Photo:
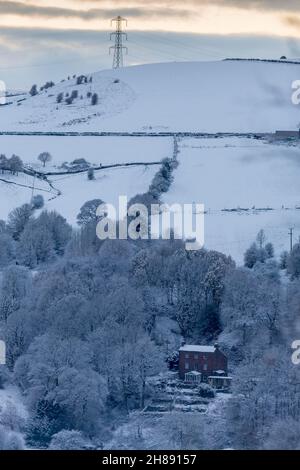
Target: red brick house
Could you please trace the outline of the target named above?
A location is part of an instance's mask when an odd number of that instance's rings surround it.
[[[218,344],[213,345],[215,346],[189,345],[183,345],[179,350],[179,376],[181,380],[187,380],[186,373],[189,377],[194,378],[194,381],[207,381],[209,376],[227,376],[228,369],[227,362],[227,358],[220,350]]]

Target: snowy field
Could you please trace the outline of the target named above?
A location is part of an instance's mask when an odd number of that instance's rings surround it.
[[[45,208],[49,210],[56,210],[60,213],[72,224],[76,224],[76,217],[81,206],[88,200],[96,198],[117,205],[119,195],[126,195],[129,199],[137,194],[147,191],[158,166],[154,165],[111,169],[95,171],[95,181],[88,181],[86,173],[75,175],[67,175],[48,177],[53,185],[52,189],[47,182],[37,179],[33,182],[33,177],[22,174],[11,176],[8,172],[0,176],[0,218],[5,220],[11,210],[31,200],[33,183],[35,187],[34,194],[43,194],[45,202]],[[172,139],[167,138],[97,137],[62,137],[0,136],[0,152],[9,157],[14,153],[20,156],[25,164],[38,170],[43,171],[43,165],[37,160],[37,156],[44,151],[50,152],[53,158],[51,162],[46,165],[45,171],[57,171],[64,162],[71,163],[74,159],[84,158],[93,165],[106,165],[135,162],[151,163],[172,155]],[[56,197],[59,191],[61,195]]]
[[[32,195],[33,177],[24,174],[20,174],[17,176],[13,176],[8,174],[0,175],[0,219],[6,220],[9,212],[25,203],[30,203]],[[35,194],[39,194],[43,195],[45,201],[55,196],[55,191],[53,191],[46,182],[39,180],[35,183],[36,187]]]
[[[94,199],[99,199],[114,205],[118,209],[118,196],[127,196],[128,200],[137,194],[146,192],[159,166],[153,166],[149,167],[143,166],[138,167],[124,168],[119,168],[95,172],[95,181],[88,181],[86,174],[72,175],[56,177],[57,179],[51,179],[56,188],[62,192],[62,195],[46,204],[46,208],[53,209],[62,214],[73,226],[76,222],[76,217],[80,208],[86,201]]]
[[[0,138],[0,153],[10,157],[13,153],[21,157],[24,163],[40,171],[43,171],[43,166],[37,159],[39,153],[47,151],[52,155],[52,160],[46,167],[46,171],[56,170],[65,162],[71,163],[74,159],[85,158],[87,162],[97,165],[101,164],[106,165],[117,163],[138,162],[149,162],[160,161],[164,158],[170,156],[172,149],[172,138],[166,138],[100,137],[32,136],[2,136]]]
[[[86,173],[75,175],[58,176],[50,179],[54,189],[51,189],[47,183],[40,180],[35,180],[35,189],[34,194],[42,194],[45,201],[44,209],[51,210],[55,210],[65,217],[69,223],[76,225],[76,218],[80,208],[86,201],[94,199],[99,199],[117,206],[119,195],[124,195],[130,198],[136,195],[147,191],[158,166],[140,166],[136,167],[108,169],[95,171],[95,181],[88,181]],[[0,206],[0,219],[6,220],[10,211],[19,206],[25,203],[30,203],[32,192],[33,179],[31,176],[21,175],[15,177],[4,175],[5,179],[17,184],[9,184],[0,180],[0,199],[2,202]],[[57,196],[57,191],[61,191],[61,195]]]
[[[28,96],[24,101],[12,100],[12,104],[0,108],[0,129],[14,131],[19,130],[64,131],[139,131],[143,130],[162,131],[170,130],[177,131],[222,132],[273,132],[278,129],[295,129],[299,121],[299,107],[292,104],[292,82],[300,78],[300,64],[274,63],[247,61],[220,61],[216,62],[174,63],[145,65],[98,72],[87,76],[88,82],[77,86],[76,78],[63,81],[33,97]],[[66,104],[65,99],[75,92],[79,94],[72,104]],[[95,92],[98,96],[98,103],[93,106],[89,96]],[[56,98],[59,93],[63,93],[63,102],[57,103]]]
[[[277,253],[289,248],[288,229],[294,226],[296,235],[300,235],[300,196],[299,192],[300,170],[300,158],[299,148],[275,145],[256,140],[236,138],[224,138],[222,139],[186,139],[181,142],[179,158],[180,165],[174,174],[175,180],[164,200],[168,203],[204,203],[206,212],[205,219],[205,246],[209,249],[215,249],[232,255],[237,262],[242,262],[243,254],[255,238],[258,231],[263,227],[269,240],[273,242]],[[230,211],[238,208],[247,210]]]

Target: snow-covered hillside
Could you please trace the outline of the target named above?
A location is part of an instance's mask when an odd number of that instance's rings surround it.
[[[87,76],[87,83],[76,85],[77,78],[71,78],[41,92],[36,96],[0,108],[0,130],[48,130],[88,131],[139,131],[143,130],[164,131],[235,132],[272,132],[277,129],[295,129],[299,121],[299,108],[291,103],[292,82],[300,78],[300,64],[259,62],[251,61],[221,61],[217,62],[174,63],[147,65],[104,71]],[[69,106],[65,101],[74,91],[78,91],[78,97]],[[98,94],[98,104],[91,106],[91,96],[94,92]],[[63,101],[59,105],[55,99],[59,93],[63,93]]]
[[[273,143],[264,140],[245,138],[237,134],[273,132],[278,129],[296,129],[299,121],[299,108],[291,103],[292,82],[300,77],[300,64],[229,60],[216,62],[155,64],[100,72],[78,78],[71,78],[40,92],[37,96],[14,97],[11,104],[0,108],[0,131],[33,132],[139,131],[144,133],[174,131],[220,133],[231,132],[237,136],[218,138],[182,138],[180,142],[179,166],[174,174],[175,180],[164,199],[167,203],[204,203],[207,213],[205,219],[205,247],[231,254],[238,262],[242,262],[243,254],[260,229],[264,229],[270,241],[274,243],[277,253],[289,248],[288,229],[294,227],[296,236],[300,234],[299,148],[296,142],[292,145]],[[133,137],[0,135],[0,152],[9,157],[14,153],[20,156],[26,166],[39,171],[56,172],[77,159],[84,159],[92,166],[137,163],[154,163],[173,155],[173,137]],[[9,212],[17,206],[30,201],[33,183],[35,192],[44,195],[46,209],[59,211],[70,223],[75,224],[79,208],[88,200],[98,198],[115,205],[120,195],[132,196],[147,191],[158,166],[144,166],[103,169],[95,171],[95,181],[88,181],[86,172],[75,175],[48,175],[48,182],[23,174],[18,176],[0,175],[1,217],[6,219]],[[52,160],[44,169],[36,157],[43,151],[51,152]],[[75,91],[76,96],[71,105],[65,102]],[[93,93],[98,95],[98,104],[91,105]],[[62,101],[58,104],[57,97],[62,94]],[[248,210],[235,211],[239,208]]]

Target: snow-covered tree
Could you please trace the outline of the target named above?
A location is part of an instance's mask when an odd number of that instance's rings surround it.
[[[15,240],[19,240],[22,233],[32,214],[32,208],[30,204],[25,204],[11,211],[8,216],[7,229],[12,235]]]
[[[26,295],[29,291],[31,284],[31,277],[27,269],[23,267],[19,266],[10,266],[3,270],[2,280],[1,285],[0,308],[0,318],[6,322],[8,318],[11,314],[19,309],[22,301]]]
[[[42,161],[44,168],[46,165],[46,163],[50,162],[52,159],[52,157],[50,153],[48,152],[43,152],[39,154],[38,159],[41,163]]]
[[[79,213],[77,216],[77,221],[78,225],[82,226],[86,225],[91,222],[95,222],[100,219],[97,217],[96,212],[98,208],[104,202],[100,199],[95,199],[93,200],[87,201],[81,208]]]

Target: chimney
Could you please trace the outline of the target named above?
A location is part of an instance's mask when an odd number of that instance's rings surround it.
[[[219,350],[219,343],[217,342],[215,342],[214,346],[216,350]]]
[[[181,345],[181,347],[185,346],[186,343],[185,340],[182,340]]]

